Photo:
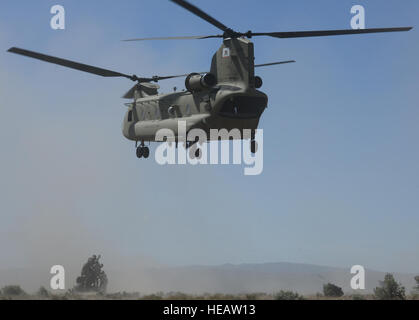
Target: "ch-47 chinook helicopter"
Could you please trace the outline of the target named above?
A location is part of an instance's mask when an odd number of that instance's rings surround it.
[[[241,133],[246,129],[251,131],[251,151],[255,154],[257,147],[254,137],[261,117],[268,104],[268,98],[266,94],[258,90],[262,87],[262,79],[255,75],[255,68],[259,67],[291,63],[296,61],[286,61],[255,65],[254,60],[254,46],[250,39],[259,36],[266,36],[276,38],[297,38],[408,31],[412,27],[364,29],[280,32],[271,32],[255,33],[251,31],[243,33],[233,30],[190,3],[183,0],[170,0],[206,21],[222,31],[220,35],[130,39],[125,41],[160,40],[198,39],[220,38],[224,40],[218,51],[214,54],[209,72],[170,76],[156,76],[148,78],[125,74],[13,47],[7,51],[14,53],[85,72],[105,77],[124,77],[136,82],[135,86],[126,93],[122,98],[133,99],[132,103],[126,104],[128,108],[123,123],[123,133],[126,138],[135,142],[137,157],[149,158],[150,151],[145,142],[154,142],[157,131],[164,128],[172,130],[176,137],[176,142],[185,141],[187,148],[191,147],[196,141],[187,142],[178,130],[178,121],[186,121],[186,131],[197,128],[202,129],[207,133],[212,129],[239,129]],[[186,76],[185,85],[186,91],[163,94],[158,94],[158,81]],[[199,148],[191,154],[199,158]]]

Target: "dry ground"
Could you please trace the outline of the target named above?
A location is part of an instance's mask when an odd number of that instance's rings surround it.
[[[18,295],[0,295],[0,300],[277,300],[274,294],[257,293],[232,295],[228,294],[210,294],[194,295],[179,293],[159,293],[148,295],[141,295],[138,293],[133,293],[123,292],[103,294],[91,293],[76,293],[69,291],[62,294],[54,294],[48,293],[48,295],[34,295],[25,293]],[[374,296],[370,294],[368,295],[347,295],[338,298],[326,297],[321,294],[316,295],[300,296],[303,300],[374,300]],[[410,300],[419,300],[419,295],[412,294],[407,297]]]

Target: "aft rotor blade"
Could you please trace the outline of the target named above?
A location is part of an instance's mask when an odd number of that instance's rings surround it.
[[[255,64],[255,68],[260,67],[270,66],[277,65],[292,63],[294,63],[297,61],[293,60],[288,60],[290,61],[285,61],[269,63],[256,65]]]
[[[334,30],[309,31],[282,32],[258,33],[252,33],[252,36],[269,36],[277,38],[293,38],[314,37],[331,36],[346,35],[365,34],[376,33],[395,32],[399,32],[410,31],[413,27],[402,27],[400,28],[382,28],[360,29]]]
[[[151,78],[152,81],[156,81],[157,79],[157,81],[170,79],[184,77],[188,76],[190,74],[185,74],[181,75],[167,76],[159,76]]]
[[[88,65],[47,55],[27,50],[13,47],[8,50],[9,52],[32,58],[37,59],[42,61],[59,65],[69,68],[89,73],[97,75],[104,77],[124,77],[133,80],[137,80],[132,76],[117,72]]]
[[[122,40],[127,42],[134,41],[140,41],[159,40],[191,40],[202,39],[219,38],[223,38],[223,35],[210,35],[208,36],[188,36],[168,37],[159,37],[141,38],[137,38],[124,40]]]
[[[231,29],[229,29],[229,28],[200,9],[188,2],[183,0],[170,0],[175,3],[206,21],[213,25],[219,29],[225,32]]]

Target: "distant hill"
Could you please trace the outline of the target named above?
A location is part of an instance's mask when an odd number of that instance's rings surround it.
[[[190,293],[200,293],[205,292],[214,293],[218,292],[227,293],[260,292],[272,293],[281,290],[292,290],[304,294],[314,294],[318,292],[322,292],[323,284],[330,282],[342,287],[346,293],[352,292],[350,285],[351,274],[349,269],[304,264],[286,263],[267,263],[265,264],[245,264],[235,265],[229,264],[217,266],[192,266],[172,268],[158,268],[148,270],[149,278],[142,281],[145,288],[149,286],[155,291],[178,291]],[[379,281],[383,280],[385,273],[366,269],[366,292],[372,292],[375,287],[379,285]],[[400,274],[395,273],[396,280],[406,286],[408,293],[415,284],[414,275]]]
[[[235,293],[258,292],[272,293],[281,290],[292,290],[304,294],[314,294],[322,291],[323,284],[330,282],[342,287],[345,293],[351,293],[350,284],[351,275],[349,269],[294,263],[266,263],[264,264],[242,264],[238,265],[228,264],[216,266],[157,267],[151,268],[127,268],[123,270],[109,269],[105,266],[109,279],[109,291],[125,291],[132,292],[137,291],[144,294],[159,292],[172,292],[177,291],[194,294],[211,293]],[[20,284],[28,291],[36,291],[41,285],[48,286],[50,277],[48,273],[31,270],[12,270],[0,271],[0,287],[9,284]],[[372,270],[366,270],[366,293],[372,291],[384,277],[385,273]],[[394,273],[396,279],[404,285],[409,293],[415,284],[414,275]],[[67,272],[67,287],[71,288],[78,272]]]

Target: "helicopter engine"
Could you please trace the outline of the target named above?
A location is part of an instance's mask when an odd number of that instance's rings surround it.
[[[197,73],[190,73],[192,74],[188,75],[185,81],[185,86],[188,91],[193,92],[197,92],[206,90],[215,86],[217,82],[215,75],[211,73],[206,73],[202,75]]]

